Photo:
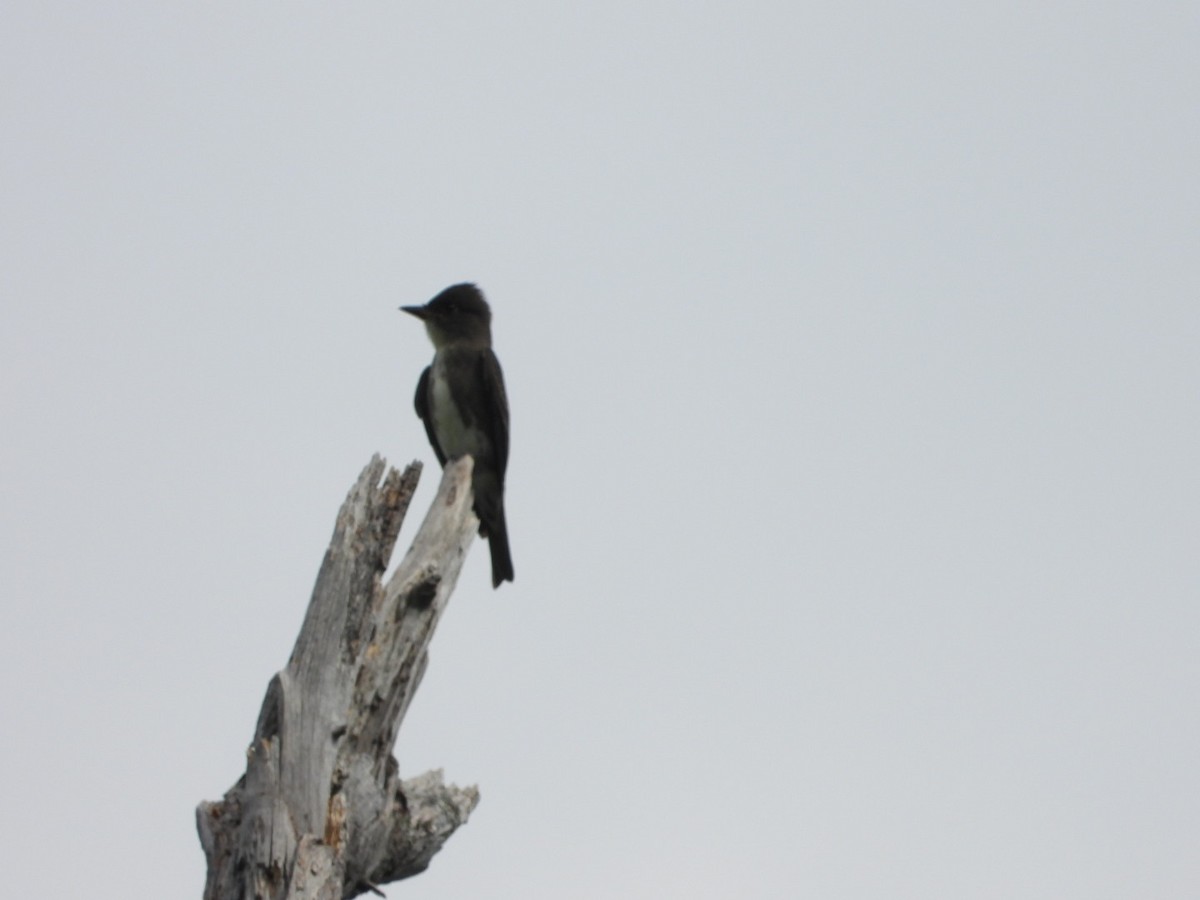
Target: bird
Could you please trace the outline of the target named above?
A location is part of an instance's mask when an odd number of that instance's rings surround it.
[[[474,510],[480,522],[479,534],[489,541],[493,589],[514,578],[504,506],[504,483],[509,451],[509,407],[500,363],[492,348],[491,310],[477,285],[463,282],[446,288],[423,305],[399,307],[422,321],[435,349],[433,361],[420,375],[413,403],[440,465],[470,454],[474,462],[472,481]]]

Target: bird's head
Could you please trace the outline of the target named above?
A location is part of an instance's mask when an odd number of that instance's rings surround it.
[[[400,309],[422,320],[433,343],[438,348],[450,343],[476,343],[488,346],[491,340],[490,329],[491,312],[483,294],[474,284],[463,283],[448,287],[423,306],[402,306]]]

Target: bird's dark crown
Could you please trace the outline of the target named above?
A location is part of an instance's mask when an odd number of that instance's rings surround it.
[[[451,319],[460,317],[481,318],[486,322],[490,322],[490,309],[482,293],[477,286],[471,283],[462,283],[448,287],[432,299],[426,306],[427,312],[440,319]]]

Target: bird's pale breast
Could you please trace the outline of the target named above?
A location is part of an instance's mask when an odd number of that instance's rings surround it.
[[[438,442],[447,458],[454,459],[466,454],[479,458],[487,440],[483,431],[465,418],[454,398],[440,354],[435,360],[431,374],[430,401],[430,412]]]

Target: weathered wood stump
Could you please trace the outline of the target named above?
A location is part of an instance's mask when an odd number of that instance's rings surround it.
[[[405,558],[385,585],[382,579],[422,469],[415,461],[400,474],[377,455],[365,468],[343,504],[290,660],[269,684],[247,758],[247,771],[221,801],[200,803],[196,822],[209,867],[204,900],[351,898],[382,884],[420,873],[479,802],[478,789],[444,784],[440,770],[401,781],[392,750],[400,724],[427,667],[429,644],[479,526],[472,509],[470,457],[446,465],[436,499]]]

